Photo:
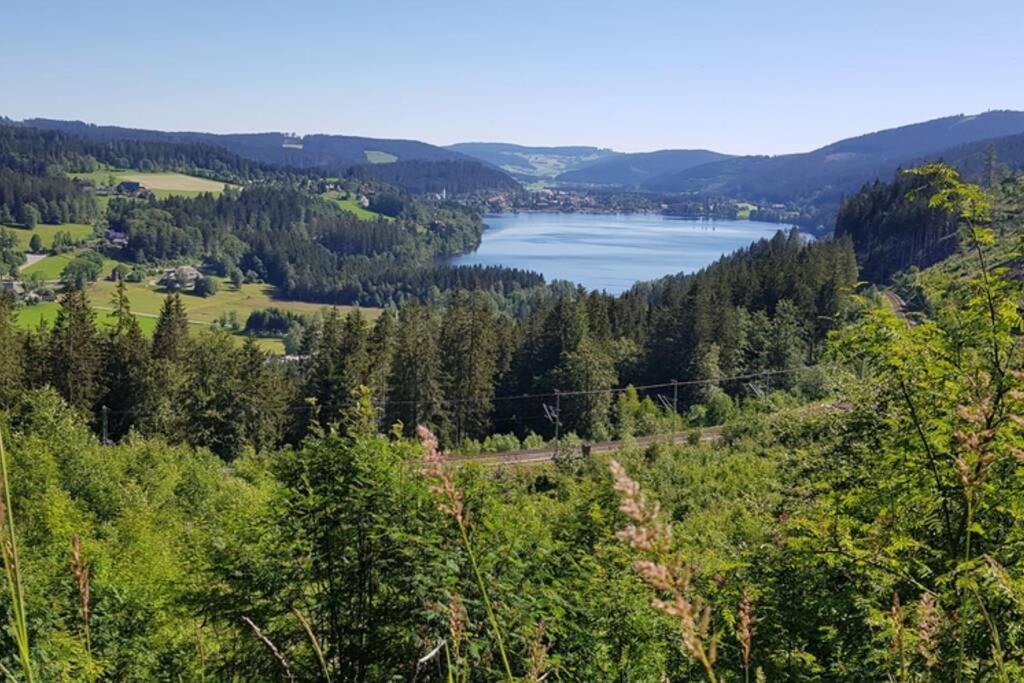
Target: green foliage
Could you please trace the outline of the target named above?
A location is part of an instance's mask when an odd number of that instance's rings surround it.
[[[88,250],[78,255],[65,266],[61,274],[61,281],[68,287],[83,289],[90,283],[98,279],[104,266],[104,260],[101,254],[92,250]],[[57,240],[55,236],[55,245]]]
[[[193,292],[195,295],[203,297],[209,297],[215,295],[219,289],[219,285],[218,281],[211,277],[202,277],[197,280]]]

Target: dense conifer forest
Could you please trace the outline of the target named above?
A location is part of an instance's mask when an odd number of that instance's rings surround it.
[[[124,241],[101,247],[124,266],[102,311],[86,295],[104,256],[85,250],[65,276],[53,324],[17,325],[29,311],[7,288],[0,295],[0,538],[6,575],[0,665],[11,680],[628,681],[870,680],[1011,681],[1024,675],[1021,528],[1024,368],[1020,342],[1022,180],[1001,172],[981,189],[944,164],[911,169],[845,200],[834,237],[815,240],[784,230],[695,272],[638,284],[619,297],[544,281],[534,272],[440,266],[439,258],[473,248],[482,233],[480,216],[457,201],[414,196],[379,176],[331,175],[259,165],[201,145],[85,139],[22,127],[0,127],[0,205],[9,223],[88,221]],[[132,311],[128,266],[184,264],[271,283],[286,297],[382,307],[302,315],[276,308],[253,312],[247,331],[285,337],[289,355],[273,355],[214,326],[189,325],[190,295],[169,292],[149,334]],[[73,175],[112,168],[189,172],[240,186],[185,196],[103,196]],[[898,291],[910,301],[910,312],[891,304]],[[5,231],[0,253],[15,253]]]

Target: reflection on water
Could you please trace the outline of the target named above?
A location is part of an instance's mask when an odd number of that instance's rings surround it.
[[[612,293],[622,292],[638,281],[654,279],[669,274],[694,271],[727,254],[786,227],[778,224],[735,220],[707,220],[683,219],[658,215],[617,215],[538,213],[489,215],[485,220],[487,227],[481,246],[476,252],[453,259],[455,265],[503,265],[541,272],[548,281],[562,279]]]

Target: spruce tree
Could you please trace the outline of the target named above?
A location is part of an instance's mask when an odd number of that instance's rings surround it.
[[[70,406],[83,412],[91,411],[102,394],[102,368],[101,347],[95,325],[95,316],[84,291],[78,288],[71,288],[63,296],[48,346],[47,380],[64,398]]]
[[[188,320],[182,299],[178,293],[172,293],[165,298],[154,333],[152,344],[152,357],[158,359],[176,361],[188,336]]]
[[[109,436],[115,439],[121,437],[138,422],[139,418],[149,407],[149,350],[137,318],[131,314],[126,285],[123,280],[118,282],[112,301],[114,324],[104,342],[104,383],[106,390],[102,403],[109,409],[108,428]]]
[[[14,301],[13,295],[5,291],[0,291],[0,349],[4,349],[0,356],[0,408],[9,408],[18,397],[24,386],[23,349],[21,341],[14,327],[15,320]]]
[[[465,437],[480,438],[490,433],[499,352],[497,332],[493,317],[482,294],[458,291],[446,310],[441,331],[440,343],[443,350],[443,364],[445,380],[445,394],[453,400],[449,413],[453,435],[457,443]]]
[[[437,429],[444,424],[445,410],[443,391],[443,372],[435,320],[431,310],[418,303],[409,303],[400,310],[390,393],[388,400],[388,417],[390,421],[401,421],[407,434],[412,434],[416,426],[422,424]]]

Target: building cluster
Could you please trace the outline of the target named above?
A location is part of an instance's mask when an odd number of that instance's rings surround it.
[[[95,184],[92,180],[77,175],[72,181],[84,191],[97,195],[112,195],[130,197],[145,198],[150,196],[153,193],[141,183],[136,181],[124,180],[114,185]]]

